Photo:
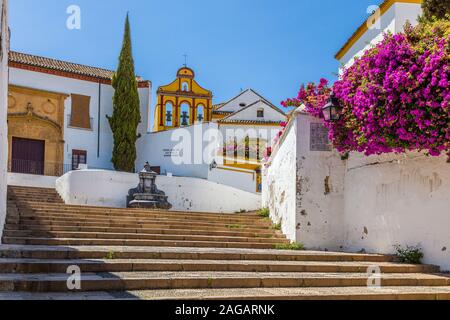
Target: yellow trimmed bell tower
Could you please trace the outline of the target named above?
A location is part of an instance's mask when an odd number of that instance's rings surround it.
[[[195,80],[195,74],[193,70],[185,66],[178,70],[176,78],[172,83],[158,88],[157,93],[157,104],[155,110],[154,126],[153,131],[158,132],[192,125],[205,122],[210,122],[212,119],[212,92],[201,87]]]

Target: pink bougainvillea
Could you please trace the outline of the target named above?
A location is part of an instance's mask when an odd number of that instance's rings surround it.
[[[332,90],[341,103],[342,108],[340,121],[325,124],[330,130],[330,138],[336,148],[343,153],[353,151],[363,152],[367,155],[395,152],[399,153],[413,150],[426,151],[433,156],[438,156],[444,152],[450,155],[450,90],[449,86],[450,22],[440,21],[432,24],[426,24],[416,27],[406,26],[404,33],[393,35],[387,34],[382,42],[370,49],[351,66],[344,70],[339,80],[333,85]],[[321,80],[319,85],[311,84],[301,88],[297,98],[285,100],[283,106],[298,106],[304,103],[307,111],[314,116],[322,117],[321,109],[325,105],[331,91],[325,80]]]

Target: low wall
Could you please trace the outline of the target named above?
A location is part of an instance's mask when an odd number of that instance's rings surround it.
[[[391,253],[395,251],[393,246],[398,244],[412,246],[420,244],[425,254],[424,262],[439,265],[445,270],[450,270],[450,164],[446,163],[446,157],[429,157],[416,153],[411,153],[406,155],[388,155],[372,157],[366,157],[360,154],[352,154],[349,159],[345,180],[345,246],[348,250],[357,251],[364,249],[368,252]]]
[[[248,192],[252,193],[256,193],[257,186],[256,185],[256,172],[254,171],[223,166],[219,166],[219,167],[209,171],[208,178],[209,181],[218,183],[229,186]]]
[[[326,145],[328,141],[327,133],[320,120],[309,115],[300,113],[297,117],[297,169],[296,174],[297,202],[296,206],[297,216],[297,240],[311,249],[326,250],[338,250],[342,247],[344,211],[344,175],[346,162],[342,160],[340,155]]]
[[[302,243],[310,249],[326,250],[339,250],[342,246],[343,235],[344,177],[345,163],[336,152],[329,150],[326,145],[322,149],[312,146],[317,137],[311,137],[311,132],[321,128],[315,125],[321,121],[301,112],[296,112],[295,117],[291,119],[285,132],[270,159],[263,178],[263,205],[269,208],[274,222],[281,222],[283,231],[290,240]]]
[[[260,196],[227,186],[201,179],[193,178],[157,176],[157,187],[164,191],[169,198],[169,202],[173,205],[172,211],[212,212],[225,213],[234,213],[240,210],[245,210],[249,211],[256,210],[261,206]],[[128,190],[137,186],[139,181],[137,174],[124,173],[100,170],[81,170],[68,173],[57,180],[56,185],[57,190],[66,203],[77,205],[86,205],[125,208],[126,204],[126,197]]]
[[[358,153],[352,153],[348,160],[344,160],[334,151],[314,151],[311,125],[320,121],[300,112],[296,112],[295,119],[291,120],[288,131],[282,138],[281,146],[275,149],[263,178],[263,206],[270,207],[272,219],[276,222],[282,220],[284,233],[292,240],[302,243],[309,249],[330,250],[341,250],[353,252],[365,251],[372,253],[395,254],[395,245],[408,246],[420,245],[425,255],[424,263],[439,265],[444,270],[450,270],[450,167],[446,156],[438,157],[428,157],[420,153],[411,153],[400,155],[392,154],[368,157]]]
[[[273,157],[273,162],[270,167],[265,168],[263,173],[262,194],[262,198],[263,206],[270,209],[271,217],[273,221],[277,223],[281,222],[283,232],[290,241],[297,241],[296,226],[297,228],[296,205],[296,175],[297,131],[296,121],[290,123],[279,149],[276,151],[277,155]]]
[[[46,176],[26,174],[12,173],[7,173],[7,181],[8,185],[17,186],[45,188],[55,188],[55,184],[57,179],[57,177]]]

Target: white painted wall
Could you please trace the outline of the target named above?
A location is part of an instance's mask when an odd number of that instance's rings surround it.
[[[270,208],[272,218],[277,222],[282,222],[283,231],[287,234],[289,239],[299,242],[312,249],[319,249],[338,250],[342,245],[342,236],[344,177],[345,163],[335,151],[311,151],[310,144],[311,123],[320,123],[320,120],[298,111],[291,121],[279,145],[275,148],[264,175],[263,190],[263,204]]]
[[[10,84],[20,86],[62,93],[86,95],[91,97],[90,108],[90,115],[93,120],[93,130],[76,129],[68,127],[68,118],[71,113],[71,99],[70,97],[65,100],[64,136],[65,140],[64,161],[67,165],[72,163],[72,149],[86,150],[88,166],[94,168],[112,168],[111,157],[112,159],[113,140],[112,133],[106,115],[112,115],[113,106],[112,105],[114,90],[111,85],[99,85],[98,83],[69,78],[14,68],[10,68]],[[138,128],[138,132],[144,136],[149,130],[149,112],[151,88],[139,88],[141,108],[142,122]],[[137,143],[137,148],[141,148],[143,143],[140,138]],[[100,118],[100,131],[98,128],[98,122]],[[100,133],[100,141],[97,135]],[[100,116],[99,113],[99,104],[100,106]]]
[[[220,108],[220,111],[230,111],[234,112],[238,111],[251,104],[261,99],[261,98],[255,91],[251,89],[247,89],[235,97],[231,99],[224,105]],[[244,104],[246,105],[243,107],[239,105]]]
[[[3,19],[0,23],[1,42],[0,44],[1,48],[0,67],[0,244],[6,216],[6,208],[7,178],[8,143],[7,134],[7,106],[8,84],[8,59],[9,43],[8,20],[8,0],[0,0],[0,12]]]
[[[297,219],[296,207],[297,201],[296,174],[297,144],[297,121],[291,121],[286,131],[279,149],[275,151],[271,165],[265,168],[263,172],[262,195],[262,207],[270,209],[272,220],[277,223],[282,222],[282,232],[292,241],[297,241],[297,234],[296,229],[298,224]]]
[[[27,174],[13,173],[9,172],[7,175],[7,179],[8,185],[15,186],[31,187],[44,188],[55,188],[57,177],[45,176]]]
[[[254,171],[237,168],[228,167],[220,165],[219,164],[218,168],[212,169],[208,174],[208,181],[214,182],[229,186],[248,192],[252,193],[256,193],[257,188],[256,181],[256,172]]]
[[[261,205],[260,196],[233,188],[208,181],[203,179],[178,177],[157,176],[157,187],[164,191],[169,198],[169,202],[173,205],[172,211],[210,212],[227,213],[233,213],[242,209],[249,210],[257,210]],[[113,207],[126,207],[126,197],[128,190],[137,186],[139,181],[137,174],[123,173],[101,170],[81,170],[68,173],[57,180],[56,189],[67,204]]]
[[[358,153],[352,153],[348,160],[343,161],[336,152],[309,152],[309,123],[321,121],[303,114],[297,114],[296,120],[291,120],[288,131],[271,158],[263,179],[263,206],[269,206],[274,222],[283,219],[283,230],[290,239],[305,244],[306,248],[315,249],[341,250],[355,252],[363,250],[367,252],[389,254],[395,253],[394,245],[411,246],[420,245],[425,255],[424,263],[439,265],[444,270],[450,270],[450,167],[446,156],[438,157],[427,157],[420,153],[409,153],[401,155],[391,154],[367,157]],[[330,193],[325,193],[326,177],[329,177],[328,184]]]
[[[255,103],[247,108],[245,108],[241,111],[227,118],[226,120],[251,120],[272,121],[286,121],[286,115],[283,114],[276,110],[272,107],[266,102],[262,100]],[[260,118],[257,117],[257,112],[260,108],[264,110],[264,117]]]
[[[417,17],[422,14],[421,4],[405,3],[396,2],[380,17],[375,26],[366,31],[364,35],[360,38],[357,41],[347,53],[343,57],[340,62],[346,68],[352,65],[354,62],[355,57],[361,57],[365,51],[381,41],[383,39],[383,35],[388,32],[394,33],[398,33],[402,31],[405,24],[408,21],[413,24],[417,24]]]
[[[425,254],[425,262],[440,265],[445,270],[450,270],[450,164],[446,162],[446,157],[435,158],[416,153],[410,153],[405,155],[397,155],[391,154],[380,156],[366,157],[360,154],[352,154],[349,160],[345,180],[345,247],[353,251],[364,249],[369,252],[393,253],[395,244],[406,245],[421,245]]]
[[[297,186],[297,202],[296,206],[298,215],[297,240],[312,249],[329,250],[338,250],[341,246],[343,225],[344,199],[344,180],[345,162],[336,151],[311,151],[311,141],[310,136],[312,123],[321,123],[321,120],[303,113],[297,113],[297,170],[296,174]]]
[[[153,166],[160,166],[162,174],[171,173],[176,176],[193,177],[206,179],[208,176],[209,167],[213,159],[208,159],[208,157],[204,157],[204,150],[209,144],[208,136],[211,133],[217,134],[217,124],[213,123],[206,123],[173,130],[146,134],[140,139],[142,143],[137,162],[137,169],[142,169],[147,160]],[[211,142],[217,150],[218,146],[218,142]]]

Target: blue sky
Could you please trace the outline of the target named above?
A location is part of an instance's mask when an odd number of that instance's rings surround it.
[[[213,91],[215,103],[226,100],[239,93],[241,89],[252,87],[277,105],[285,98],[295,96],[301,83],[318,80],[322,77],[334,80],[339,65],[333,56],[367,16],[367,6],[380,3],[380,0],[178,0],[11,0],[10,5],[11,49],[19,51],[115,70],[122,40],[124,19],[128,10],[130,14],[134,55],[137,74],[153,82],[155,92],[157,87],[173,80],[177,70],[184,62],[183,54],[188,54],[188,65],[195,70],[200,84]],[[74,4],[81,8],[81,30],[66,29],[67,7]]]

